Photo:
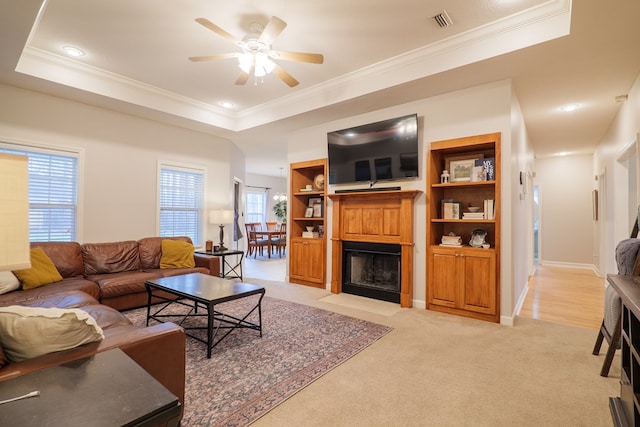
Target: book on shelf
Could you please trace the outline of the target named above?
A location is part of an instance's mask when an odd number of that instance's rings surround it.
[[[461,246],[462,242],[462,240],[461,236],[453,235],[455,236],[447,235],[443,235],[441,241],[441,246]]]
[[[444,199],[441,201],[442,211],[442,219],[460,219],[460,214],[461,206],[460,202],[457,202],[452,199]]]
[[[491,181],[495,180],[495,158],[485,158],[481,159],[476,159],[474,163],[473,171],[476,175],[476,181],[481,181],[485,180],[487,181]]]
[[[492,199],[488,199],[484,200],[484,208],[485,218],[490,220],[495,219],[495,201]]]
[[[317,238],[319,237],[319,233],[317,232],[302,231],[302,237],[305,238]]]
[[[439,244],[439,246],[444,247],[461,247],[464,245],[460,244],[448,244],[443,243]]]
[[[463,213],[462,219],[484,219],[485,217],[484,212],[467,212]]]

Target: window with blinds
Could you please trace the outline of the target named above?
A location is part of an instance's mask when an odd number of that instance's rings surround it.
[[[204,217],[204,170],[183,168],[167,165],[160,165],[159,188],[160,209],[159,216],[159,235],[163,237],[186,236],[190,237],[195,247],[202,245]]]
[[[246,223],[264,223],[266,219],[266,195],[264,190],[260,191],[246,191],[246,202],[245,204],[246,208]]]
[[[0,152],[28,155],[29,185],[29,227],[30,241],[76,241],[77,232],[78,190],[78,158],[77,154],[65,152],[53,152],[49,150],[31,149],[15,149],[0,145]]]

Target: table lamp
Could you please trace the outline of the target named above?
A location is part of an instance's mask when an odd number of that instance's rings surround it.
[[[6,283],[5,279],[12,278],[11,270],[30,268],[29,219],[28,176],[28,156],[0,153],[0,218],[3,218],[0,222],[0,283]]]
[[[225,210],[221,209],[219,210],[212,210],[209,212],[210,220],[210,224],[219,224],[220,232],[219,236],[220,240],[219,247],[219,251],[224,251],[228,249],[224,245],[224,228],[225,224],[229,224],[233,223],[234,217],[234,210]]]

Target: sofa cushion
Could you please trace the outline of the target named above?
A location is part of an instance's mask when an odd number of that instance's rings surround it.
[[[73,291],[81,291],[97,300],[99,297],[100,290],[98,284],[92,281],[84,279],[83,277],[70,277],[54,284],[26,290],[19,290],[0,295],[0,306],[17,305],[26,305],[31,301],[35,301],[55,297],[62,293]]]
[[[163,240],[161,245],[162,249],[162,253],[160,261],[160,269],[185,268],[190,268],[195,267],[194,254],[194,248],[192,244],[184,242],[172,240]]]
[[[91,305],[85,305],[79,308],[90,315],[96,322],[101,329],[106,330],[116,327],[123,326],[131,326],[132,324],[130,320],[125,315],[109,306],[98,304]]]
[[[125,272],[101,275],[89,276],[87,278],[97,283],[100,288],[100,299],[101,303],[105,298],[110,298],[118,296],[142,292],[146,292],[144,281],[155,279],[159,277],[157,274],[139,271],[133,272]]]
[[[22,283],[23,289],[29,289],[60,281],[63,279],[54,264],[45,252],[40,248],[32,248],[30,252],[31,264],[31,268],[23,269],[14,271],[14,273]]]
[[[140,268],[138,245],[137,241],[120,241],[122,242],[98,243],[86,243],[82,245],[82,255],[84,263],[84,273],[86,276],[97,275],[139,270]]]
[[[104,339],[102,330],[88,313],[78,309],[40,308],[18,306],[0,307],[0,336],[2,336],[2,346],[9,360],[15,362],[31,359],[45,354],[68,349],[87,343]]]
[[[200,273],[208,275],[211,273],[207,268],[203,267],[195,267],[193,268],[180,268],[162,269],[148,270],[149,273],[155,273],[157,277],[170,277],[180,275],[195,273]]]
[[[0,271],[0,295],[9,292],[16,290],[20,287],[20,282],[16,276],[10,271]]]
[[[192,245],[192,242],[190,238],[186,236],[179,236],[175,237],[151,237],[138,240],[139,247],[140,267],[144,270],[160,268],[160,261],[162,253],[161,246],[163,240],[172,240],[186,242]]]
[[[85,306],[98,304],[98,300],[94,297],[84,292],[80,292],[76,290],[71,290],[67,291],[60,291],[54,294],[48,295],[44,295],[40,298],[23,301],[20,305],[31,307],[48,308],[80,308]]]
[[[31,242],[31,248],[41,248],[50,258],[63,278],[78,276],[83,276],[84,270],[81,248],[79,242]]]

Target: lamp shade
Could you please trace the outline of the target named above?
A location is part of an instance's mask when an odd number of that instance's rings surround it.
[[[0,218],[3,218],[0,222],[0,271],[24,269],[30,267],[29,220],[28,175],[28,158],[27,156],[0,153]]]
[[[220,209],[218,210],[211,210],[209,213],[210,224],[228,224],[233,223],[234,215],[234,210],[226,210]]]

